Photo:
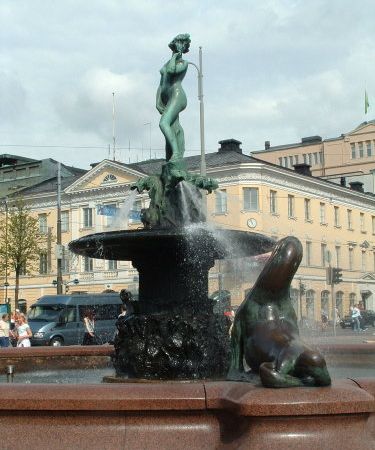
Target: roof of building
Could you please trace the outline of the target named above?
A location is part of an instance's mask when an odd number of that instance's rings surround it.
[[[16,155],[8,154],[1,154],[0,157],[0,167],[7,166],[11,166],[19,164],[23,164],[39,162],[40,160],[33,159]]]
[[[313,136],[305,137],[301,138],[301,142],[295,143],[286,144],[274,146],[270,146],[267,148],[258,150],[254,150],[250,153],[264,153],[288,149],[297,148],[305,146],[318,145],[323,142],[327,142],[344,139],[345,134],[339,135],[341,136],[322,139],[320,136]],[[365,121],[360,124],[353,130],[350,132],[352,133],[361,128],[367,125],[371,124],[375,124],[375,120]]]

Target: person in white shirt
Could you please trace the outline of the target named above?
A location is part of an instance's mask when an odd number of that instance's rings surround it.
[[[354,324],[354,331],[359,333],[361,329],[360,324],[360,320],[361,316],[360,311],[358,307],[358,305],[354,305],[354,307],[351,307],[351,317]]]

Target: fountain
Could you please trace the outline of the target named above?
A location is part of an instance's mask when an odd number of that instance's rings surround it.
[[[184,136],[178,115],[186,106],[186,98],[181,85],[188,63],[181,57],[189,50],[189,35],[179,35],[169,44],[173,55],[161,70],[161,80],[157,95],[157,108],[161,115],[160,127],[166,139],[166,161],[161,173],[139,180],[132,188],[138,192],[149,191],[150,207],[142,211],[143,229],[92,234],[71,242],[70,250],[88,257],[131,261],[139,272],[139,300],[132,302],[133,313],[118,319],[113,359],[117,376],[105,378],[112,383],[78,385],[38,384],[0,385],[0,406],[2,421],[2,446],[16,450],[26,444],[13,439],[28,426],[27,445],[31,448],[149,449],[242,448],[257,449],[330,448],[374,449],[375,423],[375,380],[355,378],[331,382],[323,356],[300,341],[296,319],[289,297],[289,286],[301,260],[302,250],[299,241],[291,236],[277,243],[259,234],[208,227],[201,204],[202,190],[211,192],[218,186],[214,180],[186,172],[184,165]],[[224,316],[213,313],[213,305],[208,296],[208,271],[217,259],[264,254],[272,250],[272,254],[236,316],[230,345]],[[60,349],[59,348],[23,349],[22,357],[33,356],[38,367],[42,358],[62,357],[65,362],[74,357],[77,362],[88,356],[110,356],[112,347]],[[10,349],[4,364],[17,367],[20,349]],[[251,373],[245,370],[245,363],[252,369]]]

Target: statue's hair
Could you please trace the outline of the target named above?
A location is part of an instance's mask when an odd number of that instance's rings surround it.
[[[180,34],[175,37],[168,45],[170,49],[174,52],[176,51],[176,45],[175,45],[177,41],[186,41],[190,44],[191,41],[190,36],[188,33],[183,33],[185,34]]]

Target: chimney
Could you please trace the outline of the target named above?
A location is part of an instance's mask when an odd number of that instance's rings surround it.
[[[219,154],[220,153],[228,151],[232,151],[243,154],[242,153],[242,149],[240,148],[241,142],[235,139],[226,139],[228,140],[223,140],[219,141],[220,147],[218,150]]]
[[[360,192],[364,192],[363,185],[365,183],[363,183],[359,181],[354,181],[349,183],[350,187],[350,189],[356,191]]]
[[[311,169],[310,171],[311,165],[303,163],[300,164],[296,164],[293,166],[295,171],[299,174],[300,174],[308,176],[312,176]]]
[[[346,178],[342,176],[341,178],[340,176],[340,185],[344,187],[346,187]]]
[[[269,150],[270,148],[270,141],[265,141],[265,150]]]

